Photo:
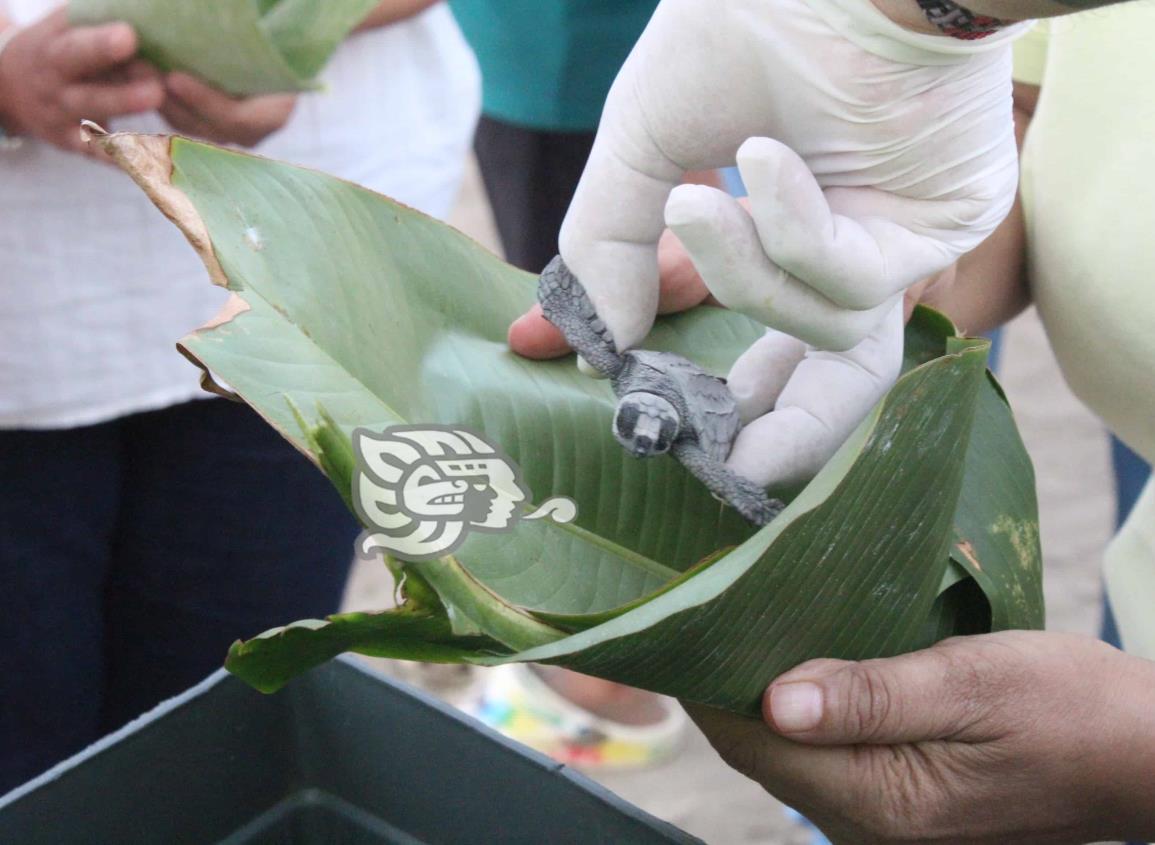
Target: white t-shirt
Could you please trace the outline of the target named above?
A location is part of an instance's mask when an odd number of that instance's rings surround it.
[[[97,423],[135,412],[160,408],[201,396],[197,370],[175,351],[175,342],[217,312],[225,292],[211,286],[202,265],[174,226],[161,216],[128,177],[108,166],[37,143],[27,143],[15,152],[0,152],[0,428],[65,428]],[[324,91],[302,95],[288,125],[256,149],[261,154],[318,169],[360,183],[435,216],[446,216],[456,198],[480,105],[480,81],[476,63],[447,7],[438,5],[400,24],[351,36],[323,75]],[[0,0],[0,13],[19,24],[32,24],[58,4],[52,0]],[[158,115],[114,121],[114,130],[169,131]]]

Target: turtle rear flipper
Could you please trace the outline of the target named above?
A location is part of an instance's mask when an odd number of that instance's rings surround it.
[[[570,346],[588,363],[604,376],[612,378],[620,372],[624,364],[624,358],[618,352],[608,329],[599,317],[582,284],[569,270],[559,255],[549,265],[541,275],[538,288],[538,298],[546,319],[562,332]]]
[[[712,458],[698,445],[690,441],[680,441],[671,449],[671,454],[697,478],[704,483],[713,494],[735,509],[746,519],[757,526],[765,526],[781,513],[785,506],[781,501],[769,497],[763,489],[752,482],[736,474],[723,463]]]

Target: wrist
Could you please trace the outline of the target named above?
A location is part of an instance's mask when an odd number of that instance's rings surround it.
[[[1101,832],[1107,835],[1128,840],[1155,841],[1155,717],[1155,662],[1128,655],[1120,655],[1121,671],[1117,681],[1105,685],[1109,697],[1111,722],[1104,727],[1105,736],[1104,751],[1109,765],[1110,777],[1103,790],[1104,796],[1103,807],[1110,815],[1110,827]]]

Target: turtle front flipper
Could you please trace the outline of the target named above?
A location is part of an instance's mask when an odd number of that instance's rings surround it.
[[[672,447],[671,454],[710,490],[717,497],[735,509],[750,522],[760,527],[768,524],[781,513],[785,506],[781,501],[769,497],[763,489],[754,483],[736,474],[723,463],[711,457],[697,444],[690,441],[679,441]]]
[[[612,378],[620,372],[624,364],[624,358],[618,352],[608,329],[599,317],[582,284],[569,270],[562,258],[558,256],[546,268],[539,279],[538,296],[545,318],[561,331],[569,344],[584,360],[605,377]]]

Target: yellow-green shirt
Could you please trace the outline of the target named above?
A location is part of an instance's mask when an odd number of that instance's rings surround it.
[[[1026,214],[1030,275],[1033,294],[1063,372],[1073,391],[1129,446],[1149,461],[1155,461],[1155,96],[1155,53],[1150,40],[1155,28],[1155,0],[1140,0],[1051,21],[1047,35],[1032,33],[1019,44],[1016,58],[1021,80],[1044,83],[1024,152],[1022,186]],[[1107,553],[1108,587],[1126,648],[1155,660],[1155,488],[1150,485]]]

